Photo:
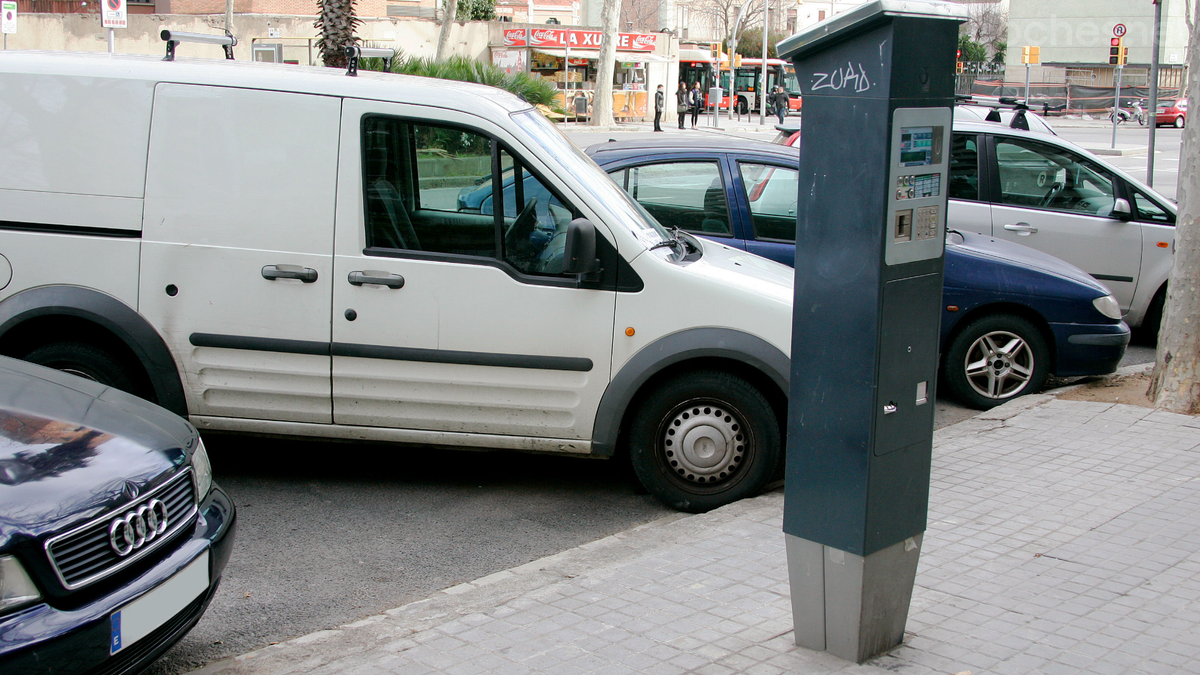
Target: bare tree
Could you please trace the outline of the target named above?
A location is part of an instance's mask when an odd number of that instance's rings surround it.
[[[1156,407],[1179,413],[1200,414],[1200,295],[1196,292],[1200,281],[1200,125],[1188,124],[1184,130],[1180,164],[1174,258],[1158,341],[1156,361],[1148,394],[1154,401]],[[1200,35],[1193,17],[1192,0],[1185,2],[1187,24],[1190,37],[1187,95],[1190,100],[1200,100]]]
[[[1006,43],[1007,36],[1008,15],[1001,3],[985,2],[973,2],[969,0],[959,0],[966,5],[968,18],[961,28],[962,33],[968,36],[972,42],[988,47],[991,54],[995,54],[999,47],[998,43]]]
[[[612,126],[615,122],[613,115],[613,84],[615,69],[616,43],[620,16],[620,0],[604,0],[601,15],[602,31],[592,115],[589,121],[590,126]]]
[[[755,26],[761,21],[763,0],[681,0],[680,4],[690,8],[694,24],[696,18],[702,19],[711,33],[705,37],[715,38],[725,44],[738,39],[742,30]],[[748,4],[741,26],[737,27],[739,35],[734,35],[736,19],[743,6]]]
[[[631,30],[635,32],[656,32],[663,27],[659,25],[659,3],[655,0],[622,0],[621,7],[620,29]]]

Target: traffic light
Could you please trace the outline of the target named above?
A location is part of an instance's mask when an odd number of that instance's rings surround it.
[[[714,62],[719,61],[721,54],[721,47],[720,43],[714,42],[715,43],[710,43],[711,57]]]
[[[1128,48],[1123,46],[1123,38],[1119,37],[1113,37],[1110,42],[1110,50],[1109,65],[1122,66],[1126,64],[1128,55]]]
[[[1040,46],[1024,46],[1022,49],[1022,63],[1027,65],[1040,64]]]
[[[962,61],[958,61],[957,63],[956,61],[956,74],[960,74],[964,72],[964,64]]]
[[[735,53],[734,56],[734,68],[741,68],[742,55]]]

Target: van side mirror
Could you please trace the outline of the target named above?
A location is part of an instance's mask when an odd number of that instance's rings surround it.
[[[595,226],[588,220],[584,218],[577,218],[569,223],[567,227],[564,248],[563,273],[579,275],[582,281],[588,275],[594,274],[600,271],[600,262],[596,256],[596,233]]]
[[[1115,201],[1111,211],[1112,216],[1123,221],[1130,221],[1133,217],[1132,209],[1128,200],[1123,198],[1118,198]]]

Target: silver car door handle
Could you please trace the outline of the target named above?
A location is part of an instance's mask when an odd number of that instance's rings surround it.
[[[398,274],[388,274],[381,276],[370,275],[361,271],[351,271],[348,276],[349,283],[356,286],[360,286],[367,284],[383,285],[393,289],[398,289],[403,287],[405,282],[404,278]]]
[[[1014,224],[1007,224],[1003,226],[1004,229],[1010,231],[1017,232],[1022,235],[1026,235],[1039,232],[1037,228],[1029,225],[1028,223],[1021,222]]]
[[[314,283],[318,278],[318,274],[316,270],[311,268],[288,265],[279,266],[275,265],[267,265],[262,268],[261,273],[262,277],[269,280],[282,279],[298,279],[305,283]]]

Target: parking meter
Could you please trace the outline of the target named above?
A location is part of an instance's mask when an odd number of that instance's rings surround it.
[[[707,100],[712,107],[712,118],[711,122],[713,127],[719,128],[720,107],[723,95],[722,87],[714,86],[709,88]]]
[[[786,469],[784,525],[797,644],[859,663],[902,642],[927,515],[936,381],[956,49],[959,24],[967,18],[963,5],[927,0],[873,0],[782,41],[776,51],[794,63],[804,101],[800,151],[800,193],[796,239],[795,290]]]

